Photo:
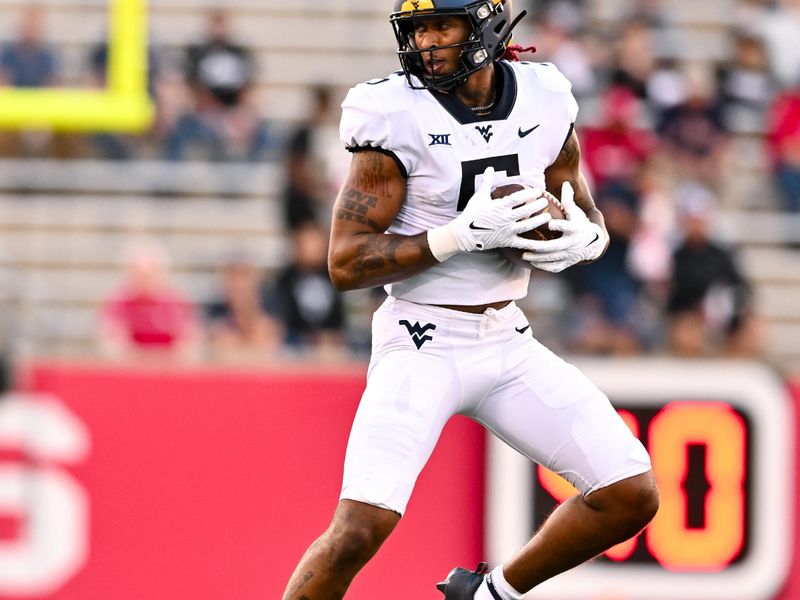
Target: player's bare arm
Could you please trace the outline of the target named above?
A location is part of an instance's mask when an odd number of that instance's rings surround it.
[[[501,247],[514,247],[531,251],[533,242],[519,235],[549,221],[549,214],[534,215],[546,205],[546,200],[537,198],[541,192],[531,189],[522,190],[497,201],[490,199],[494,171],[491,167],[485,171],[482,184],[469,201],[464,210],[448,223],[425,232],[410,236],[384,233],[397,215],[404,200],[406,191],[405,180],[393,159],[379,152],[366,151],[355,154],[350,173],[335,203],[329,255],[329,270],[335,286],[341,290],[375,286],[402,280],[418,273],[461,252],[483,251]]]
[[[580,163],[581,153],[579,140],[577,134],[573,131],[561,151],[555,162],[545,170],[546,189],[561,200],[561,191],[564,182],[569,182],[574,190],[574,200],[576,205],[581,208],[591,222],[595,223],[606,231],[603,215],[597,208],[588,186],[587,182],[580,169]]]
[[[405,180],[397,165],[391,157],[376,151],[362,151],[354,153],[349,174],[339,194],[334,207],[328,263],[331,279],[338,290],[346,290],[377,286],[400,280],[420,272],[437,263],[429,248],[426,232],[411,236],[384,233],[397,215],[405,198],[406,188]]]

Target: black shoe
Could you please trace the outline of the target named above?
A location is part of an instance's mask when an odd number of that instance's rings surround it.
[[[488,565],[484,562],[480,562],[475,571],[469,571],[463,568],[459,567],[454,568],[448,575],[446,579],[436,585],[437,589],[443,593],[446,600],[473,600],[475,593],[483,581],[488,571]]]

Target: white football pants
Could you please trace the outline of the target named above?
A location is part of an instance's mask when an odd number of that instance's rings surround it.
[[[479,315],[408,302],[390,297],[373,316],[373,344],[366,388],[353,423],[346,454],[341,498],[361,501],[403,514],[417,478],[429,457],[447,420],[454,414],[463,414],[477,421],[522,454],[564,477],[585,495],[613,483],[650,470],[650,459],[644,447],[630,432],[605,395],[576,368],[562,360],[533,338],[526,318],[514,302],[499,310],[490,309]]]

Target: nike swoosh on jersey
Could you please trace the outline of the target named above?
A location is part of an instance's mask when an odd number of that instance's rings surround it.
[[[523,131],[520,126],[518,132],[519,138],[523,138],[538,128],[542,124],[537,124],[537,125],[527,130]]]
[[[592,244],[599,240],[599,234],[598,235],[596,232],[595,237],[588,245],[587,243],[587,247]]]
[[[469,223],[469,228],[473,230],[489,231],[492,229],[478,226],[476,226],[474,222]]]
[[[521,328],[515,328],[516,331],[521,334],[525,333],[529,328],[531,326],[529,325],[526,326]]]

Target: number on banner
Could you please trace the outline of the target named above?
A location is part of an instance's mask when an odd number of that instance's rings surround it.
[[[649,450],[660,491],[660,510],[646,530],[646,544],[651,555],[665,568],[674,570],[715,571],[725,568],[741,551],[745,534],[745,494],[744,490],[746,429],[743,420],[729,405],[722,403],[675,402],[667,405],[653,419],[648,428]],[[690,446],[703,446],[706,450],[705,474],[710,488],[703,501],[703,526],[690,526],[687,518],[689,502],[685,482],[689,466],[689,450]],[[542,486],[559,504],[577,493],[576,489],[560,476],[539,466],[539,478]],[[632,555],[636,546],[636,537],[610,548],[605,554],[610,560],[623,561]],[[626,411],[619,412],[633,434],[639,437],[639,427],[634,415]]]
[[[665,568],[679,570],[716,571],[725,568],[741,549],[744,541],[745,502],[744,491],[745,465],[745,425],[742,419],[729,405],[721,403],[681,403],[668,404],[653,420],[650,426],[649,446],[655,474],[660,488],[660,509],[647,531],[647,542],[649,551]],[[704,525],[700,528],[690,528],[687,524],[687,501],[684,483],[688,466],[688,446],[697,444],[706,446],[706,475],[710,487],[704,502]]]

